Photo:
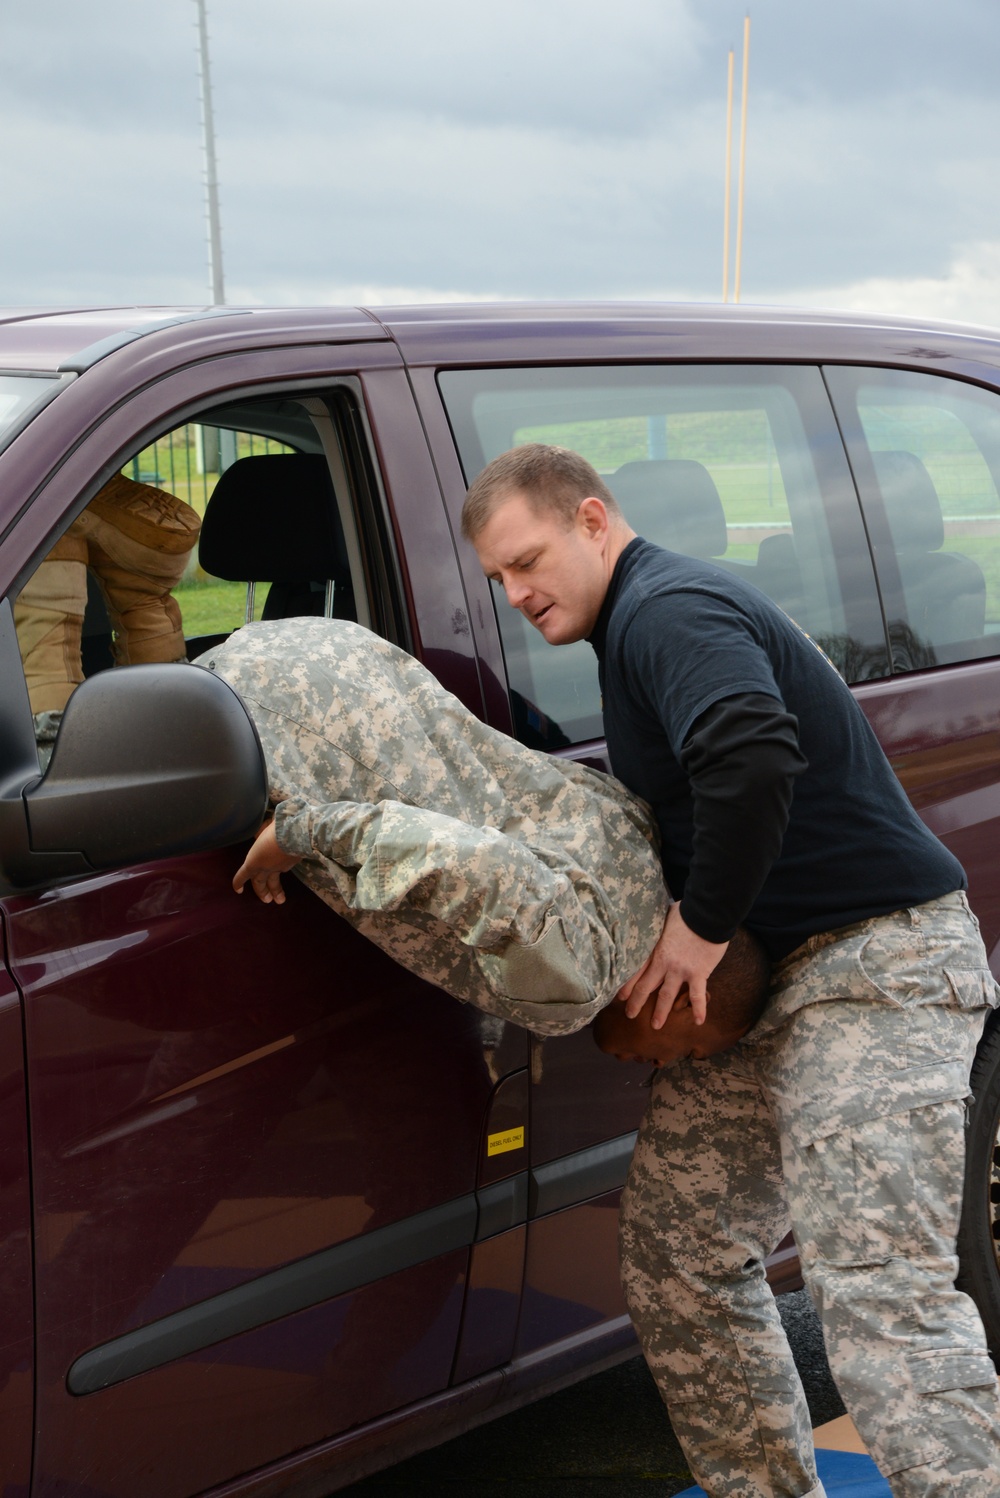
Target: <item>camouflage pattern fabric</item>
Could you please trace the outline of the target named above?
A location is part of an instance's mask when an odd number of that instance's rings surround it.
[[[964,893],[812,938],[776,968],[762,1020],[735,1049],[710,1061],[682,1062],[657,1072],[623,1197],[620,1246],[627,1303],[693,1473],[714,1498],[791,1498],[820,1494],[804,1397],[761,1263],[792,1225],[808,1287],[820,1313],[831,1367],[847,1408],[897,1498],[983,1498],[1000,1493],[1000,1402],[996,1377],[975,1306],[953,1287],[964,1160],[963,1121],[972,1056],[997,990]]]
[[[665,919],[667,900],[649,810],[616,781],[588,768],[534,751],[485,726],[412,657],[353,622],[302,618],[248,625],[198,662],[226,678],[246,702],[264,746],[279,845],[304,859],[295,871],[326,903],[406,968],[490,1013],[550,1036],[585,1026],[647,958]]]

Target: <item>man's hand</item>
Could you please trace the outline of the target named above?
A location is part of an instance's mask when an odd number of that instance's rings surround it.
[[[281,875],[291,870],[300,860],[297,855],[289,855],[282,851],[275,836],[273,820],[263,826],[233,880],[233,887],[238,894],[242,893],[245,885],[249,882],[262,903],[284,903],[286,898],[281,883]]]
[[[646,964],[619,992],[618,999],[625,1002],[627,1015],[631,1019],[637,1017],[650,994],[657,993],[651,1023],[652,1029],[661,1029],[680,991],[687,985],[694,1020],[697,1025],[705,1021],[707,999],[706,982],[726,951],[728,943],[711,943],[697,936],[684,922],[679,903],[673,903],[669,909],[662,933]]]

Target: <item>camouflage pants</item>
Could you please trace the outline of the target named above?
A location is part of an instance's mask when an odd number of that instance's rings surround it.
[[[765,1016],[737,1048],[710,1061],[678,1063],[657,1073],[622,1200],[620,1242],[625,1293],[643,1347],[693,1471],[712,1498],[812,1498],[824,1491],[817,1480],[807,1406],[761,1262],[793,1226],[808,1287],[820,1313],[830,1364],[847,1407],[897,1498],[983,1498],[1000,1493],[1000,1397],[975,1305],[953,1287],[964,1158],[963,1120],[971,1061],[996,990],[965,895],[955,895],[811,939],[777,968]]]

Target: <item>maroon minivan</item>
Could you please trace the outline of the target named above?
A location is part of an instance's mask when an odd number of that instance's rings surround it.
[[[416,654],[483,719],[535,746],[605,764],[595,660],[585,644],[553,650],[492,592],[456,525],[467,483],[496,454],[522,441],[553,441],[581,451],[606,477],[636,531],[755,582],[822,644],[852,684],[914,805],[964,863],[995,971],[1000,961],[1000,334],[903,322],[733,308],[510,306],[379,310],[113,310],[0,313],[0,930],[0,1473],[4,1498],[172,1498],[321,1493],[635,1351],[615,1270],[616,1204],[645,1095],[643,1073],[600,1055],[587,1034],[541,1041],[468,1008],[403,972],[295,881],[280,911],[233,897],[229,882],[265,803],[260,748],[239,698],[210,674],[171,666],[110,669],[109,624],[95,589],[83,627],[84,672],[42,776],[13,615],[20,588],[99,488],[118,471],[186,499],[203,515],[202,551],[177,589],[191,659],[249,617],[315,612],[353,618]],[[990,1028],[976,1062],[961,1270],[1000,1351],[1000,1027]],[[795,1282],[793,1248],[771,1261],[777,1283]]]

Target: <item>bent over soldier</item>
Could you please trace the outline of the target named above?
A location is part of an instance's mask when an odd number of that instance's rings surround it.
[[[260,733],[275,812],[270,837],[278,865],[294,871],[319,897],[402,965],[460,999],[539,1033],[566,1034],[585,1026],[647,959],[666,913],[667,897],[648,808],[614,780],[584,766],[529,749],[479,721],[414,658],[355,623],[300,618],[246,626],[197,662],[222,676],[240,693]]]

